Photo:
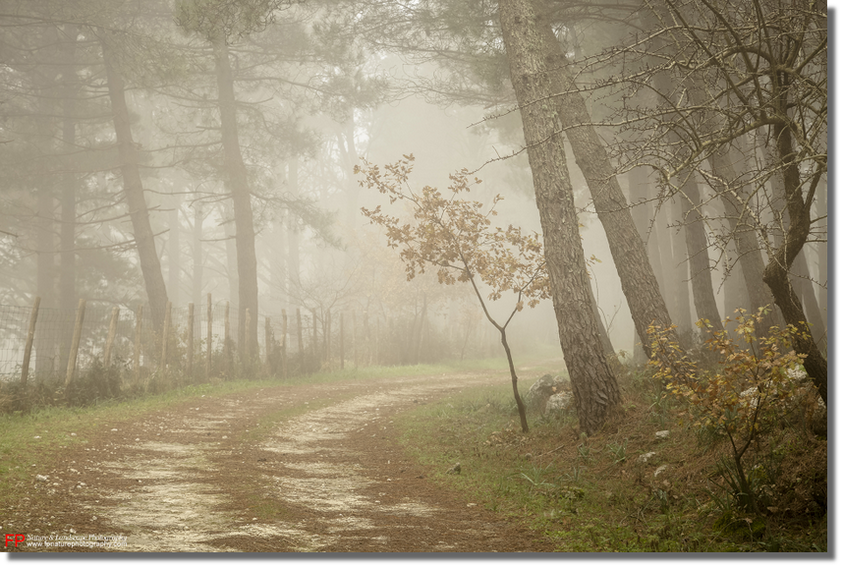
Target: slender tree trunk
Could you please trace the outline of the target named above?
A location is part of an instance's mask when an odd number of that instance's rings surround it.
[[[222,138],[224,171],[224,181],[232,197],[236,230],[236,243],[239,285],[238,296],[239,327],[238,331],[239,341],[241,345],[246,332],[245,325],[245,314],[247,309],[254,315],[250,321],[249,336],[256,337],[258,330],[258,291],[257,264],[255,248],[255,234],[250,190],[246,168],[240,150],[233,79],[227,44],[223,38],[212,41],[217,81]],[[256,341],[252,341],[250,352],[242,354],[249,359],[256,357]]]
[[[180,202],[181,200],[179,196],[173,196],[170,214],[167,244],[168,260],[168,296],[172,304],[176,306],[180,305],[180,285],[181,261],[180,238]]]
[[[113,53],[106,40],[101,43],[115,130],[123,179],[123,185],[146,289],[154,327],[158,332],[162,331],[168,298],[159,258],[156,250],[154,236],[151,226],[138,164],[139,160],[132,136],[129,111],[127,105],[123,80]]]
[[[823,401],[827,404],[827,362],[816,344],[809,326],[800,300],[791,283],[789,274],[792,264],[802,249],[810,233],[811,225],[811,215],[810,210],[815,190],[821,179],[821,173],[815,173],[805,199],[802,189],[799,167],[792,145],[792,134],[788,126],[779,122],[774,125],[774,137],[783,174],[784,186],[789,221],[782,246],[778,247],[766,266],[762,278],[771,290],[775,300],[787,324],[795,326],[799,331],[794,344],[796,351],[806,356],[803,363],[805,369],[814,382]],[[786,115],[786,97],[782,95],[781,100],[774,101],[780,106],[779,115]]]
[[[192,239],[192,266],[193,270],[192,277],[192,296],[194,305],[201,305],[203,281],[203,268],[204,268],[202,239],[203,231],[204,209],[202,201],[196,201],[194,204],[194,217]]]
[[[604,423],[610,412],[620,401],[620,393],[615,376],[607,363],[599,337],[598,324],[595,317],[576,210],[562,141],[551,112],[540,102],[555,94],[550,74],[565,64],[564,57],[547,21],[539,17],[530,0],[499,0],[500,18],[513,84],[520,108],[544,237],[545,252],[561,344],[574,392],[581,429],[588,434],[595,433]]]
[[[708,252],[708,245],[703,216],[700,211],[701,199],[699,186],[694,173],[684,181],[681,197],[685,242],[687,253],[694,304],[698,318],[707,320],[713,327],[714,331],[722,331],[721,315],[718,309],[712,281],[712,274]]]
[[[708,181],[723,205],[730,230],[730,235],[734,242],[749,298],[751,311],[756,313],[758,309],[773,305],[774,301],[768,286],[763,284],[764,261],[746,197],[740,187],[735,185],[738,177],[732,158],[729,145],[721,145],[711,154],[709,161],[713,175]],[[757,333],[762,336],[768,334],[770,328],[775,322],[775,314],[772,310],[757,326]],[[703,89],[698,85],[692,85],[689,98],[696,104],[702,104],[705,99]],[[715,120],[700,121],[699,128],[703,135],[714,135]]]
[[[654,211],[649,202],[651,184],[643,167],[639,166],[628,171],[629,199],[632,206],[631,210],[632,218],[638,233],[645,247],[651,250],[650,222]],[[640,335],[635,327],[634,334],[633,360],[639,364],[646,362],[646,353],[643,349],[643,345],[647,343],[647,335]],[[657,265],[649,257],[653,270],[657,277]]]
[[[78,183],[77,174],[71,169],[63,172],[60,179],[60,197],[61,209],[59,269],[59,302],[65,309],[76,304],[76,196]],[[62,109],[62,130],[61,135],[63,150],[67,155],[64,161],[69,168],[72,160],[69,156],[75,151],[76,139],[76,107],[77,87],[75,55],[78,31],[78,26],[70,24],[65,26],[64,33],[67,39],[63,46],[61,58],[63,62],[61,85]]]
[[[825,227],[824,234],[821,235],[826,241],[820,241],[816,243],[819,258],[818,267],[818,297],[819,307],[825,330],[827,330],[828,324],[828,257],[827,232]],[[820,183],[818,187],[816,202],[817,208],[815,218],[822,219],[818,224],[828,227],[827,216],[828,211],[827,196],[827,182],[825,178]]]
[[[773,307],[774,301],[769,288],[763,281],[764,262],[754,226],[748,214],[747,203],[743,192],[736,188],[729,187],[726,183],[738,179],[728,149],[723,148],[713,154],[710,161],[712,170],[717,179],[712,179],[711,184],[725,208],[725,212],[730,228],[731,235],[734,241],[748,295],[751,311],[755,312],[762,307]],[[770,327],[776,322],[773,311],[758,324],[757,331],[760,336],[768,334]],[[717,181],[725,179],[725,183]]]
[[[49,181],[45,180],[37,192],[37,199],[38,215],[35,222],[37,255],[36,295],[43,298],[42,307],[55,308],[55,255],[54,198],[52,188]],[[56,347],[55,337],[47,333],[37,333],[35,340],[36,357],[35,362],[35,374],[42,374],[54,368],[56,363],[54,359]]]
[[[691,311],[688,264],[687,250],[685,240],[670,227],[666,227],[664,231],[667,235],[666,242],[670,249],[669,278],[673,279],[675,295],[671,304],[670,312],[681,336],[687,341],[692,335],[695,327],[692,320]],[[680,200],[676,197],[669,203],[670,223],[680,223],[682,216]],[[682,226],[679,231],[685,231]]]
[[[297,220],[290,214],[287,225],[287,239],[288,245],[287,266],[289,289],[296,294],[300,294],[301,290],[299,248],[299,237],[297,225]],[[299,193],[298,180],[298,160],[294,156],[289,163],[288,175],[289,187],[291,198],[296,199]]]

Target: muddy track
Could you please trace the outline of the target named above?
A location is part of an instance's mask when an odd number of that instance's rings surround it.
[[[100,433],[88,436],[88,442],[63,451],[45,480],[32,480],[32,498],[23,498],[3,521],[30,536],[104,534],[126,536],[126,546],[108,551],[149,552],[247,551],[252,552],[497,552],[552,550],[538,535],[510,523],[459,494],[437,486],[429,478],[432,471],[410,460],[397,443],[393,420],[396,413],[450,394],[466,386],[501,380],[497,374],[458,375],[391,378],[387,380],[260,389],[219,398],[198,398],[136,420],[104,426]],[[101,549],[75,545],[61,551],[96,551]]]

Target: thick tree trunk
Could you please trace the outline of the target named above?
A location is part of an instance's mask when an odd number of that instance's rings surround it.
[[[147,295],[149,301],[152,321],[155,329],[160,332],[163,328],[166,306],[168,299],[160,262],[157,252],[138,164],[139,160],[131,132],[130,116],[125,97],[124,81],[107,41],[101,43],[116,136],[124,188]]]
[[[246,334],[245,315],[248,309],[252,315],[249,325],[248,336],[258,337],[258,291],[257,264],[255,248],[255,235],[250,191],[246,168],[242,157],[239,141],[233,78],[231,70],[227,45],[224,39],[219,39],[212,42],[217,80],[222,137],[224,172],[224,181],[232,197],[236,230],[236,244],[239,285],[238,296],[239,300],[238,309],[239,317],[238,342],[242,345]],[[251,360],[257,356],[256,341],[251,341],[250,353],[243,353],[244,360]]]
[[[595,318],[578,221],[563,145],[553,112],[543,103],[554,91],[551,74],[564,63],[564,57],[547,21],[540,18],[530,0],[499,0],[500,18],[514,88],[520,106],[528,154],[543,231],[545,251],[561,345],[573,388],[581,429],[588,434],[595,433],[604,423],[608,415],[621,400],[616,378],[607,363],[599,338],[598,323]]]

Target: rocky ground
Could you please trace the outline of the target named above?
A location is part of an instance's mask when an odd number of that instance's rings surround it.
[[[501,379],[488,373],[453,376],[421,376],[261,389],[220,397],[201,397],[135,419],[103,425],[101,429],[56,454],[53,467],[32,472],[31,485],[21,487],[23,496],[2,513],[4,532],[26,533],[27,541],[18,551],[233,552],[480,552],[551,551],[549,544],[537,535],[430,481],[431,470],[410,460],[396,441],[395,415],[468,386]],[[62,548],[45,544],[63,541]]]

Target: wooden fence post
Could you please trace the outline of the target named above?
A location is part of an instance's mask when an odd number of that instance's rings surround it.
[[[212,370],[212,298],[211,293],[207,293],[207,323],[206,366],[206,379],[210,379]]]
[[[318,340],[318,326],[317,321],[316,314],[315,310],[312,310],[313,322],[313,353],[315,361],[316,369],[320,369],[321,363],[321,359],[319,355]]]
[[[140,377],[140,360],[141,346],[142,324],[143,306],[139,304],[136,315],[136,329],[134,351],[134,361],[135,383],[139,385]]]
[[[340,342],[339,346],[340,350],[339,354],[340,356],[340,370],[344,370],[344,322],[344,313],[340,311],[339,330],[339,338]]]
[[[231,361],[230,336],[230,321],[229,316],[230,306],[230,302],[226,301],[224,312],[224,342],[223,351],[226,377],[230,377],[231,370],[232,366]]]
[[[37,296],[36,295],[31,312],[28,331],[25,346],[24,357],[21,372],[21,385],[25,387],[27,381],[33,343],[41,297]]]
[[[187,335],[186,372],[186,376],[191,379],[193,374],[194,340],[194,305],[191,301],[188,305]]]
[[[69,356],[66,375],[65,387],[69,386],[73,379],[74,375],[79,345],[81,337],[81,331],[84,319],[86,300],[80,299],[78,304],[77,313]]]
[[[323,325],[325,360],[329,370],[332,369],[331,360],[331,311],[328,309],[325,314]]]
[[[171,322],[171,302],[167,301],[165,315],[162,339],[162,351],[159,369],[163,378],[167,373],[167,365],[168,345]]]
[[[302,320],[300,308],[296,308],[297,324],[298,353],[301,359],[302,368],[303,367],[304,353],[303,337],[302,324]]]
[[[282,308],[282,325],[281,348],[281,354],[282,376],[283,380],[288,378],[287,347],[287,317],[286,310]]]
[[[267,376],[271,374],[271,362],[270,357],[272,349],[271,334],[271,323],[269,317],[265,317],[264,341],[265,343],[265,372]]]
[[[352,310],[352,333],[353,353],[354,367],[357,368],[358,366],[358,335],[356,317],[356,312]]]
[[[245,316],[245,328],[243,332],[243,340],[244,344],[240,346],[239,350],[240,354],[241,365],[244,371],[250,368],[253,361],[252,356],[252,341],[257,339],[256,337],[252,337],[250,331],[250,322],[251,316],[250,309],[246,307]]]
[[[106,369],[110,366],[111,355],[114,341],[116,336],[116,332],[120,309],[117,305],[112,308],[112,314],[110,322],[108,335],[106,343],[105,350],[103,357],[103,364]]]

